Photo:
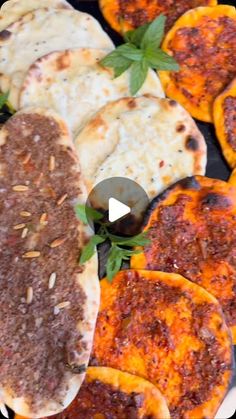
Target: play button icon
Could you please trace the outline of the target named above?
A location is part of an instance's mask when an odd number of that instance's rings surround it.
[[[131,211],[130,207],[126,205],[114,198],[110,198],[109,201],[109,207],[108,218],[111,223],[117,221],[127,215],[131,213]]]
[[[149,200],[147,195],[143,188],[131,179],[122,177],[113,177],[104,180],[95,185],[91,191],[90,191],[86,205],[100,211],[104,214],[104,222],[109,223],[109,230],[115,234],[131,236],[140,233],[143,220],[143,215],[149,204]]]

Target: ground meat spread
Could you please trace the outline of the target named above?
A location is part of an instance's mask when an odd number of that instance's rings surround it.
[[[151,245],[145,248],[146,268],[161,271],[178,273],[202,286],[218,298],[223,308],[229,326],[236,325],[236,301],[235,297],[236,287],[236,226],[235,205],[230,198],[230,186],[224,183],[225,193],[217,192],[217,187],[209,193],[207,188],[196,191],[192,197],[186,192],[180,191],[172,205],[165,205],[165,199],[158,204],[151,216],[149,225],[150,231]],[[218,184],[222,186],[222,181]]]
[[[230,375],[231,363],[231,347],[229,334],[225,327],[219,307],[215,304],[207,300],[207,296],[199,295],[187,286],[178,281],[178,277],[165,276],[165,280],[157,273],[147,272],[145,276],[143,271],[122,271],[112,284],[112,290],[107,287],[102,288],[102,309],[99,314],[95,335],[93,356],[90,362],[94,365],[105,365],[142,376],[150,381],[158,387],[166,398],[169,406],[172,418],[189,418],[188,412],[211,399],[211,391],[225,382],[225,373]]]
[[[171,77],[175,84],[194,106],[199,106],[205,103],[213,102],[214,98],[229,84],[236,74],[236,45],[235,41],[236,23],[235,19],[225,16],[220,17],[213,19],[207,16],[203,16],[193,27],[184,27],[177,30],[174,36],[169,42],[168,47],[172,51],[175,58],[181,67],[181,71],[171,73]]]
[[[60,414],[52,417],[52,419],[139,419],[139,409],[143,406],[144,398],[142,394],[134,393],[125,393],[117,389],[110,385],[103,383],[98,380],[88,382],[84,382],[77,397],[71,405],[70,407]],[[155,419],[150,416],[141,417],[144,419]]]
[[[224,113],[225,127],[226,131],[227,139],[229,143],[236,152],[236,97],[230,96],[229,96],[224,99],[224,103],[223,107]]]
[[[83,291],[75,282],[76,276],[81,270],[77,263],[79,252],[78,222],[75,216],[72,203],[79,193],[79,174],[74,169],[75,158],[70,149],[57,143],[62,133],[56,120],[37,114],[22,114],[13,117],[6,123],[7,139],[0,149],[0,166],[1,170],[0,185],[0,296],[0,381],[2,386],[11,388],[16,397],[24,396],[32,407],[39,407],[42,400],[63,399],[62,391],[66,373],[76,361],[75,354],[82,351],[84,347],[82,337],[76,329],[76,324],[84,318],[83,305],[85,298]]]
[[[175,21],[184,13],[188,10],[196,7],[209,5],[210,0],[180,0],[177,2],[173,0],[117,0],[119,5],[119,9],[117,13],[117,19],[119,20],[122,18],[130,24],[134,29],[142,25],[155,19],[159,14],[163,13],[167,18],[166,30],[169,30]]]

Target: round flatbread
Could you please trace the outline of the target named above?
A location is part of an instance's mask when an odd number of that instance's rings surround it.
[[[72,10],[58,10],[45,8],[36,10],[25,15],[19,20],[0,33],[0,87],[3,92],[10,91],[9,102],[18,110],[18,106],[19,92],[21,88],[26,74],[30,66],[39,58],[51,52],[58,50],[64,50],[68,48],[77,48],[81,47],[102,48],[110,50],[113,48],[113,44],[109,37],[102,29],[98,21],[88,14]]]
[[[0,31],[4,30],[8,26],[19,19],[25,14],[31,11],[41,8],[48,7],[56,9],[72,9],[72,6],[65,0],[10,0],[3,3],[0,12]]]
[[[206,122],[213,122],[213,104],[214,100],[231,81],[236,76],[236,44],[235,40],[236,26],[236,11],[235,7],[226,5],[221,5],[213,7],[200,7],[186,12],[176,23],[168,33],[162,45],[163,50],[174,57],[180,66],[180,71],[176,72],[160,71],[159,74],[167,96],[176,100],[180,103],[190,112],[193,117]]]
[[[202,288],[195,284],[176,274],[157,272],[128,270],[119,272],[114,279],[112,283],[105,279],[101,283],[101,302],[95,334],[93,352],[91,364],[111,367],[141,376],[156,385],[166,399],[170,410],[171,418],[180,419],[213,418],[228,389],[232,372],[232,349],[230,332],[226,325],[222,311],[217,300]]]
[[[133,256],[131,263],[132,267],[138,269],[148,269],[179,273],[194,282],[202,286],[219,300],[225,315],[227,323],[231,328],[234,342],[236,343],[236,264],[235,260],[236,240],[236,189],[228,183],[220,180],[201,177],[192,177],[179,182],[167,190],[152,203],[146,217],[144,230],[148,230],[151,241],[150,245],[145,248],[143,253]]]
[[[74,205],[78,202],[85,203],[86,193],[78,162],[67,126],[57,115],[50,111],[35,108],[15,114],[0,131],[0,241],[1,245],[0,260],[0,323],[1,327],[0,342],[0,396],[2,401],[17,413],[32,418],[40,418],[58,413],[68,406],[76,395],[84,378],[90,354],[99,302],[99,284],[97,274],[97,258],[95,257],[82,267],[78,265],[78,258],[83,247],[90,237],[89,230],[75,217]]]
[[[231,83],[216,99],[214,103],[213,112],[214,121],[217,137],[221,145],[223,153],[230,166],[235,169],[236,165],[236,76]]]
[[[195,123],[187,112],[173,100],[151,97],[125,98],[109,104],[99,111],[78,136],[75,144],[81,162],[81,166],[89,191],[94,185],[107,178],[121,176],[129,178],[138,183],[146,192],[151,199],[175,181],[193,173],[204,174],[206,163],[206,144]]]
[[[217,4],[217,0],[179,0],[177,5],[175,0],[99,0],[99,6],[106,20],[108,21],[112,28],[122,34],[127,31],[138,27],[153,20],[162,13],[167,17],[166,30],[169,30],[176,20],[189,9],[201,6],[214,6]]]
[[[86,374],[86,378],[76,398],[72,403],[65,411],[58,415],[50,417],[53,419],[87,419],[94,418],[100,419],[111,418],[113,419],[126,418],[145,419],[143,418],[169,419],[170,417],[166,401],[157,388],[152,384],[142,378],[110,368],[100,367],[89,367]],[[26,419],[16,415],[14,419]]]
[[[20,98],[20,107],[33,106],[37,105],[44,106],[54,109],[66,120],[74,135],[79,133],[78,132],[85,124],[101,107],[114,100],[129,96],[130,71],[128,70],[119,77],[114,79],[114,75],[113,70],[99,66],[99,61],[106,55],[106,51],[93,49],[75,49],[59,52],[55,52],[43,57],[34,63],[30,69],[25,79]],[[137,95],[149,94],[164,97],[163,90],[159,79],[156,75],[154,71],[150,70],[146,80]]]

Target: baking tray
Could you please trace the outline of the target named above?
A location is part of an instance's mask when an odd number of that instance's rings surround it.
[[[213,178],[219,178],[217,179],[227,180],[230,174],[230,170],[221,152],[221,150],[216,137],[213,124],[201,122],[196,120],[196,122],[205,139],[207,144],[208,158],[207,165],[206,176]],[[103,17],[99,9],[97,0],[68,0],[74,8],[79,10],[85,12],[89,13],[99,20],[104,29],[112,39],[116,46],[123,42],[122,41],[122,37],[113,30],[110,27]],[[218,4],[226,4],[236,6],[236,0],[230,0],[224,1],[218,0]],[[231,387],[236,387],[236,369],[234,366],[234,375],[232,380]],[[236,359],[236,345],[233,351]],[[13,419],[13,415],[10,411],[10,419]],[[0,7],[4,2],[5,1],[0,1]],[[0,412],[0,418],[4,418],[3,417]],[[219,418],[221,419],[227,419],[226,418]]]

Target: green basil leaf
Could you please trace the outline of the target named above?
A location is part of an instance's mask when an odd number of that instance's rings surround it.
[[[124,35],[126,42],[129,42],[139,47],[141,46],[141,43],[145,33],[150,25],[149,23],[148,23],[141,26],[134,30],[127,31]]]
[[[131,66],[132,60],[121,55],[118,49],[119,47],[114,51],[113,51],[103,58],[100,62],[101,65],[105,67],[122,67],[122,66],[130,64]]]
[[[127,71],[130,66],[131,66],[132,62],[130,60],[128,63],[123,65],[124,66],[120,66],[114,67],[114,77],[116,78],[120,76],[126,71]]]
[[[153,48],[157,48],[160,46],[164,33],[166,18],[163,14],[161,14],[152,22],[151,23],[145,33],[141,42],[141,48],[145,49],[152,46]]]
[[[134,96],[140,89],[144,83],[146,79],[148,71],[148,66],[147,62],[144,60],[140,62],[134,62],[131,67],[130,84],[130,91],[132,96]]]
[[[132,44],[127,43],[117,47],[116,51],[120,53],[118,54],[121,54],[121,56],[133,61],[141,61],[143,57],[143,51],[139,49],[134,45]]]
[[[155,51],[153,49],[149,48],[145,51],[145,58],[149,65],[150,66],[158,70],[162,70],[177,71],[179,70],[179,66],[175,59],[160,49],[159,49]]]
[[[0,109],[2,109],[2,108],[7,102],[9,96],[9,92],[5,92],[7,93],[0,94]]]
[[[121,254],[120,249],[113,245],[109,252],[106,267],[107,279],[110,281],[112,281],[113,277],[118,273],[121,267],[122,263],[122,258]]]
[[[103,214],[92,208],[88,206],[79,204],[75,206],[75,211],[77,216],[84,224],[88,224],[89,219],[90,220],[95,221],[101,220],[103,218]]]
[[[83,249],[80,257],[79,264],[83,264],[89,260],[91,259],[95,252],[96,245],[103,243],[105,240],[106,239],[102,237],[97,235],[94,235]]]
[[[132,237],[125,238],[123,237],[113,235],[109,235],[109,237],[112,242],[120,245],[133,247],[134,246],[144,246],[150,244],[150,240],[147,235],[149,233],[145,232]]]

